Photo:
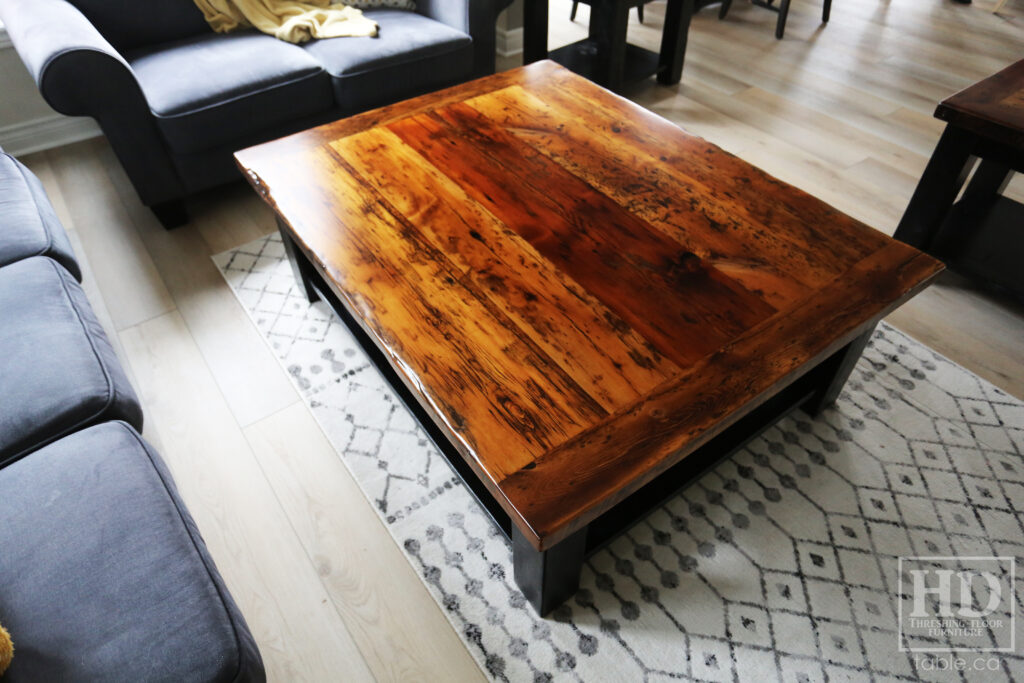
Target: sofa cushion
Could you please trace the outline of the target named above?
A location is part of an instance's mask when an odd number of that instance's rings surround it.
[[[259,652],[241,614],[227,590],[161,458],[124,422],[107,422],[68,436],[0,471],[0,611],[17,650],[3,683],[31,681],[262,681],[265,677]]]
[[[39,180],[29,169],[8,154],[0,153],[0,267],[36,255],[45,255],[58,261],[77,279],[81,280],[81,272],[67,237]]]
[[[416,5],[415,0],[346,0],[345,4],[349,6],[363,10],[377,8],[390,8],[410,10],[416,10]]]
[[[343,113],[348,114],[383,105],[464,80],[472,73],[473,63],[472,40],[470,36],[447,25],[415,13],[399,10],[382,9],[365,11],[364,15],[378,22],[380,29],[378,38],[340,38],[311,41],[302,47],[319,61],[331,76],[336,101]]]
[[[193,0],[148,0],[141,2],[134,0],[68,0],[71,4],[78,8],[107,41],[120,51],[151,44],[170,41],[205,33],[213,33]]]
[[[278,123],[333,108],[333,101],[329,79],[317,60],[299,47],[253,31],[227,34],[210,34],[132,51],[126,55],[162,133],[176,152],[197,152],[250,134]]]
[[[110,344],[88,303],[80,286],[65,269],[49,258],[33,257],[0,268],[0,407],[0,467],[64,435],[98,422],[113,419],[123,419],[141,429],[142,417],[140,405]]]

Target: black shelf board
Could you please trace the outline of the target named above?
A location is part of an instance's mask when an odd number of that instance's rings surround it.
[[[605,76],[608,72],[607,57],[598,42],[590,39],[584,39],[549,52],[549,58],[576,73],[600,85],[607,85]],[[657,74],[660,69],[660,59],[658,54],[640,47],[627,43],[626,49],[623,82],[627,84],[643,80]]]
[[[969,210],[959,201],[951,210],[931,249],[952,270],[1024,302],[1024,270],[1021,266],[1024,261],[1024,204],[1003,196],[999,196],[979,210]]]

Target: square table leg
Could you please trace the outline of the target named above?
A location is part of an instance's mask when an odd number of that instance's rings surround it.
[[[301,287],[305,296],[310,303],[316,302],[320,298],[313,285],[312,267],[305,257],[299,250],[289,230],[278,217],[277,223],[287,257],[297,284]]]
[[[589,28],[589,38],[597,43],[599,47],[598,63],[603,65],[605,70],[603,77],[599,75],[597,81],[613,91],[620,92],[624,83],[628,24],[629,0],[607,0],[603,2],[596,2],[592,4]]]
[[[662,38],[660,54],[660,68],[657,78],[658,82],[664,85],[671,85],[678,84],[681,78],[687,43],[689,26],[696,7],[695,0],[668,0]]]
[[[808,415],[815,416],[835,402],[872,336],[876,327],[872,326],[868,331],[862,334],[834,355],[826,360],[814,371],[820,374],[820,382],[817,390],[801,407]]]
[[[548,58],[547,38],[548,34],[548,0],[525,0],[524,7],[524,46],[523,61],[524,65]]]
[[[976,160],[972,153],[976,142],[974,135],[953,125],[947,125],[922,176],[894,235],[895,238],[919,249],[927,251],[939,230]]]
[[[511,532],[515,580],[523,594],[539,615],[543,616],[572,596],[578,589],[581,570],[585,555],[587,529],[583,528],[547,550],[537,551],[514,523]]]

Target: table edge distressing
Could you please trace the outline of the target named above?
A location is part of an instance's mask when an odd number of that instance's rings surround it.
[[[445,435],[535,549],[544,551],[583,527],[703,445],[875,324],[926,286],[944,269],[941,263],[896,240],[868,256],[785,314],[772,316],[685,371],[539,457],[524,468],[496,482],[449,428],[446,420],[406,374],[391,349],[383,343],[357,311],[342,288],[329,276],[329,267],[313,252],[280,209],[271,189],[251,167],[265,159],[273,146],[297,155],[338,138],[502,88],[521,84],[535,76],[570,74],[568,70],[549,59],[360,114],[236,152],[234,158],[244,177],[286,226],[295,243],[362,328],[389,360],[392,368]],[[646,417],[653,426],[679,417],[661,412],[659,406],[684,390],[687,380],[697,372],[736,360],[731,356],[740,345],[748,345],[770,325],[822,301],[825,293],[863,264],[891,251],[902,251],[906,257],[899,262],[901,278],[886,278],[872,272],[865,276],[874,296],[860,308],[846,307],[848,320],[843,333],[806,356],[807,361],[778,372],[779,378],[760,390],[756,397],[731,408],[679,448],[670,438],[626,451],[605,462],[627,469],[618,477],[606,477],[604,482],[585,481],[595,492],[587,497],[557,497],[557,505],[536,506],[534,493],[545,488],[549,474],[558,477],[572,476],[565,454],[576,448],[593,448],[593,440],[614,429],[616,424],[651,408]],[[676,424],[672,434],[684,433],[686,428]],[[639,113],[650,114],[630,101]],[[624,99],[604,90],[613,98]],[[855,317],[858,311],[867,317]]]

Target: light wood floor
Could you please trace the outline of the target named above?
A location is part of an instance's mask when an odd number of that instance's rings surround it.
[[[209,256],[273,231],[272,216],[246,187],[240,185],[195,202],[190,226],[167,233],[138,202],[105,141],[93,140],[25,158],[44,182],[86,266],[86,288],[143,398],[147,419],[145,434],[164,454],[220,568],[256,636],[272,680],[480,680],[482,675],[325,439],[283,371],[226,287]],[[991,15],[992,0],[962,7],[945,0],[837,0],[827,29],[818,24],[819,2],[795,1],[784,42],[772,38],[773,14],[738,2],[724,23],[710,7],[695,18],[682,85],[674,89],[648,84],[630,93],[636,100],[685,127],[886,232],[892,232],[941,128],[930,116],[936,101],[1024,55],[1024,0],[1010,0],[1001,16]],[[1024,313],[951,278],[933,287],[889,318],[894,324],[1016,395],[1024,397]],[[552,7],[552,45],[567,42],[585,29],[586,7],[575,25],[568,23],[569,0],[557,0]],[[659,2],[648,6],[646,26],[632,26],[632,40],[653,45],[665,10]],[[1024,199],[1024,183],[1016,181],[1012,192]]]

